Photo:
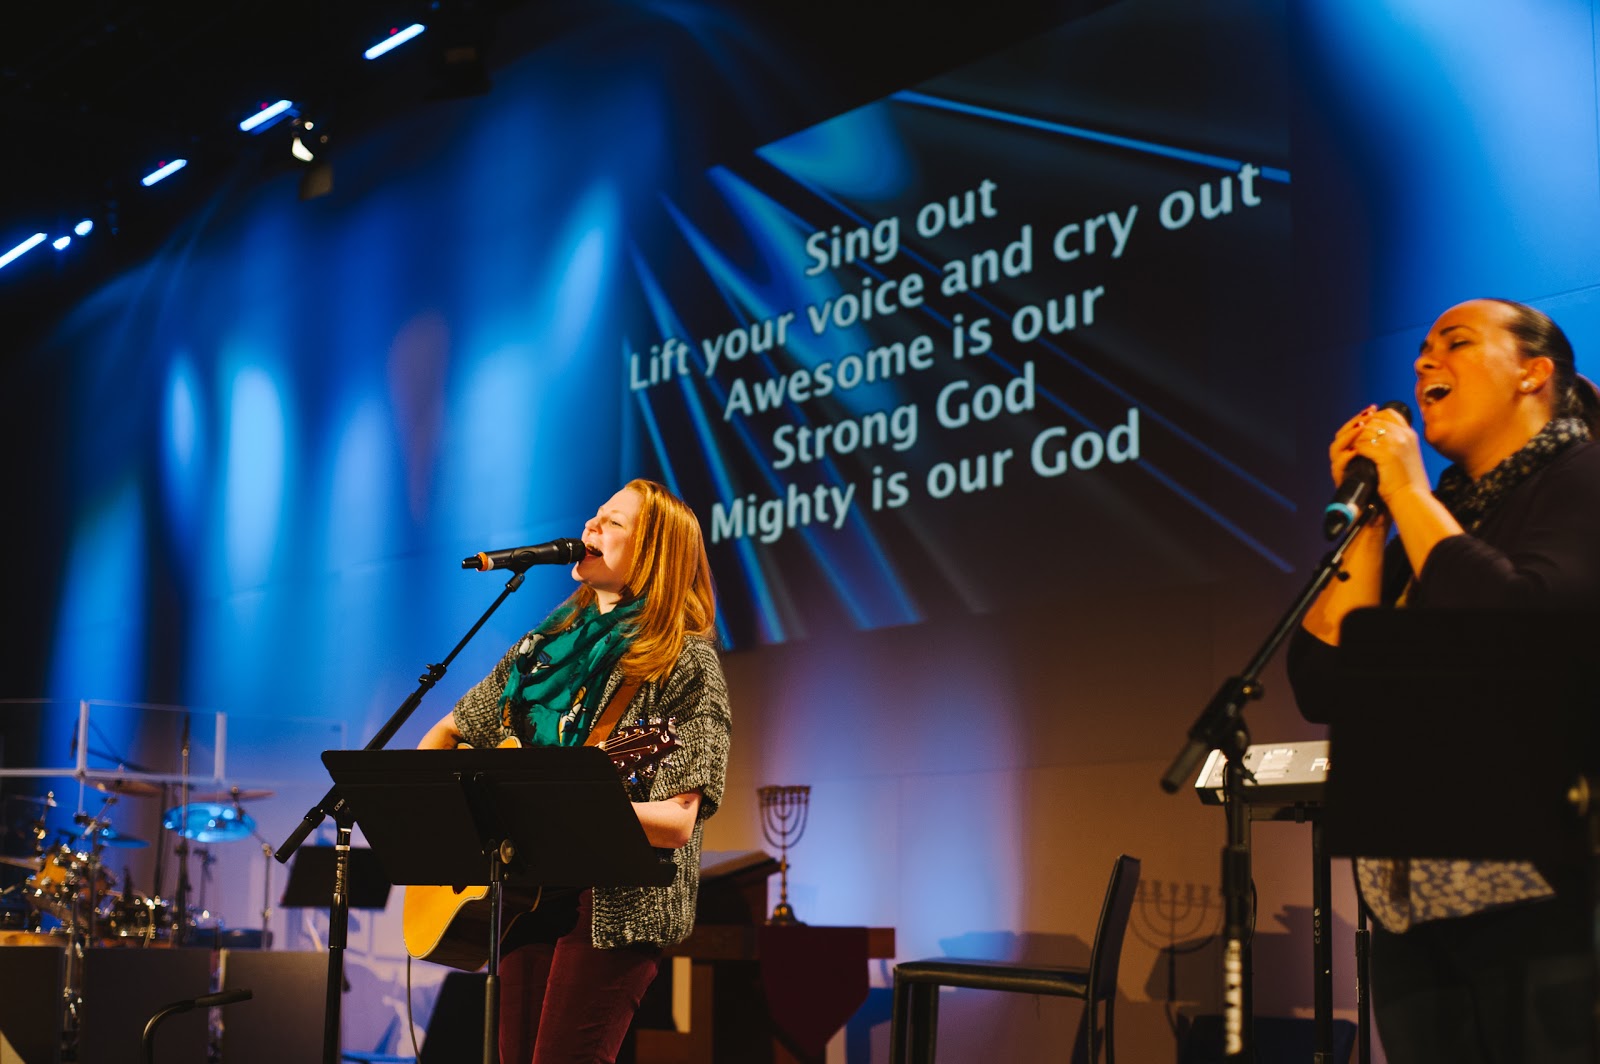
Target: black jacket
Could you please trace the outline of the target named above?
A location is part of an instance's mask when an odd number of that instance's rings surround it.
[[[1435,545],[1407,598],[1407,608],[1600,610],[1600,441],[1575,443],[1516,486],[1475,532],[1450,537]],[[1334,686],[1328,682],[1337,666],[1338,650],[1301,629],[1293,634],[1286,654],[1288,674],[1302,717],[1325,724],[1336,711]],[[1398,536],[1386,548],[1382,598],[1387,605],[1396,601],[1413,575]]]

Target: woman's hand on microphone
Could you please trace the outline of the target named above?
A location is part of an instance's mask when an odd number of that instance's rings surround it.
[[[1329,456],[1333,483],[1337,487],[1343,484],[1346,468],[1350,459],[1356,456],[1353,446],[1358,435],[1377,411],[1377,407],[1369,405],[1342,425],[1337,431],[1329,447]]]
[[[1380,601],[1383,554],[1389,526],[1386,515],[1380,512],[1369,516],[1348,546],[1343,558],[1341,578],[1328,582],[1302,620],[1302,626],[1313,636],[1330,645],[1338,645],[1342,620],[1353,610],[1378,605]],[[1344,423],[1336,432],[1329,448],[1330,465],[1335,485],[1342,487],[1349,462],[1359,454],[1355,447],[1362,433],[1372,434],[1371,422],[1378,413],[1377,407],[1369,406]]]
[[[1433,495],[1421,457],[1419,436],[1398,411],[1368,407],[1339,429],[1330,452],[1337,483],[1341,481],[1351,459],[1359,455],[1372,461],[1378,474],[1377,491],[1399,536],[1414,574],[1421,573],[1434,546],[1443,539],[1464,532],[1459,523]]]
[[[1335,483],[1342,483],[1349,462],[1358,455],[1372,461],[1377,472],[1377,491],[1385,503],[1406,492],[1419,490],[1425,494],[1432,494],[1421,454],[1419,437],[1399,411],[1369,406],[1344,424],[1336,434],[1330,452]]]

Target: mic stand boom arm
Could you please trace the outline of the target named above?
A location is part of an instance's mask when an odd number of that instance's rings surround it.
[[[354,818],[335,785],[307,813],[300,824],[273,855],[281,863],[286,863],[309,835],[325,818],[332,817],[336,823],[335,873],[328,937],[329,964],[326,994],[323,1064],[338,1064],[340,1054],[341,996],[344,983],[343,954],[347,941],[349,856]],[[514,573],[500,594],[466,634],[440,663],[428,665],[416,688],[365,746],[366,750],[381,749],[406,722],[428,693],[446,673],[449,665],[507,598],[523,584],[526,569]]]
[[[1227,757],[1224,783],[1227,835],[1222,864],[1222,890],[1226,908],[1224,962],[1224,1053],[1229,1059],[1252,1060],[1250,993],[1246,939],[1250,923],[1250,866],[1248,813],[1242,789],[1249,772],[1242,764],[1250,737],[1242,713],[1246,702],[1264,694],[1258,677],[1331,580],[1349,578],[1340,566],[1348,546],[1379,509],[1372,502],[1350,522],[1321,561],[1313,575],[1241,674],[1226,679],[1188,732],[1187,741],[1162,778],[1161,787],[1173,794],[1195,773],[1201,760],[1215,748]]]

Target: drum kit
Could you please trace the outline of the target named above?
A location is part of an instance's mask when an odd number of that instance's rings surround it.
[[[90,777],[85,782],[105,796],[97,814],[77,813],[71,830],[46,828],[55,796],[10,798],[33,804],[37,811],[28,830],[35,851],[29,856],[0,855],[0,864],[27,871],[25,881],[0,890],[0,945],[58,945],[80,958],[86,946],[164,947],[184,944],[190,933],[211,917],[204,903],[213,845],[237,841],[256,835],[254,819],[244,811],[243,803],[272,797],[273,791],[232,789],[187,795],[189,800],[164,810],[161,827],[177,836],[178,890],[171,899],[160,894],[166,845],[156,850],[153,893],[136,891],[131,870],[124,865],[120,877],[113,868],[115,852],[133,852],[148,846],[147,840],[118,831],[109,814],[121,798],[166,800],[172,792],[169,786],[125,777]],[[196,854],[202,870],[197,900],[191,905],[187,857]]]

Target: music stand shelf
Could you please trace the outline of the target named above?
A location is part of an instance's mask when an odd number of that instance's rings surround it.
[[[284,908],[320,908],[327,904],[328,885],[335,877],[336,848],[332,846],[309,846],[298,849],[291,864],[288,878],[279,905]],[[366,847],[352,847],[349,851],[348,887],[348,907],[354,909],[382,910],[386,908],[392,884],[373,851]]]

